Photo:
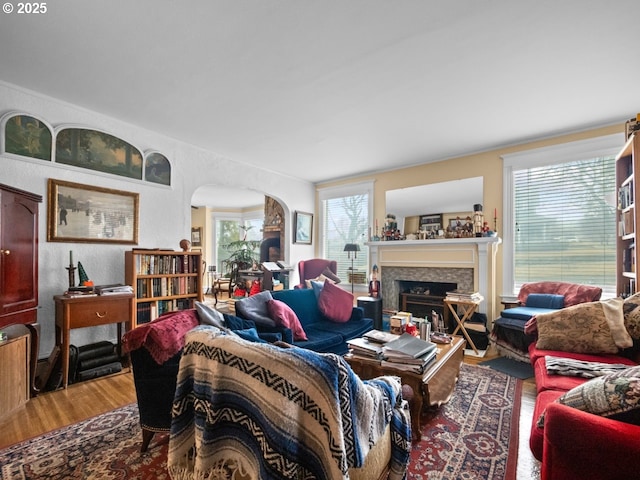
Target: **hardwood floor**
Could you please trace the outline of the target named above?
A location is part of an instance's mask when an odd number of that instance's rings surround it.
[[[136,397],[132,373],[128,372],[70,385],[68,389],[44,393],[31,399],[26,406],[0,422],[0,449],[11,445],[61,427],[75,423],[136,401]],[[518,457],[518,480],[529,480],[537,477],[537,463],[529,450],[528,439],[535,396],[535,384],[532,378],[525,381],[523,386]],[[472,365],[497,356],[489,351],[485,358],[466,357],[465,362]]]

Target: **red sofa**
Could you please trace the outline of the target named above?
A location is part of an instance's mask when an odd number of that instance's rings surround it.
[[[590,413],[556,402],[564,393],[590,380],[586,378],[548,373],[545,356],[549,356],[609,364],[638,365],[637,340],[634,347],[622,349],[617,353],[603,354],[577,353],[555,350],[541,350],[535,341],[529,347],[529,357],[534,370],[537,394],[529,443],[534,457],[541,461],[541,480],[567,480],[640,478],[640,425],[625,422]],[[544,421],[541,426],[538,421],[544,413]],[[625,305],[625,324],[627,310]]]

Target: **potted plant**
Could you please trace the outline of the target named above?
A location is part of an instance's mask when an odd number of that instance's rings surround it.
[[[251,269],[259,260],[259,252],[260,240],[247,240],[247,233],[253,226],[241,226],[239,227],[244,230],[242,239],[230,242],[223,247],[230,252],[229,257],[223,263],[225,266],[227,274],[230,279],[230,290],[232,293],[237,285],[243,286],[240,271]]]

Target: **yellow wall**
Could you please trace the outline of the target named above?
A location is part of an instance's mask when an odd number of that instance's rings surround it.
[[[364,181],[374,181],[374,216],[382,225],[386,214],[385,203],[385,191],[390,190],[440,182],[483,176],[483,206],[486,220],[491,218],[491,227],[494,209],[497,209],[497,230],[499,235],[502,228],[502,219],[501,214],[503,202],[502,190],[503,180],[503,168],[502,155],[607,135],[619,133],[624,133],[624,123],[601,128],[534,141],[518,145],[451,159],[357,177],[317,185],[317,189]],[[497,266],[498,276],[496,284],[499,290],[502,283],[502,251],[500,247],[497,257]],[[499,302],[499,295],[503,292],[494,292],[494,299]],[[316,212],[319,208],[319,202],[316,195]],[[388,159],[391,164],[394,159]]]

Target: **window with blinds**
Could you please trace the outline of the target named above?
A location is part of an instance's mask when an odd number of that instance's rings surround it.
[[[371,194],[368,188],[361,185],[349,190],[329,191],[321,192],[321,224],[322,254],[323,258],[337,260],[338,268],[337,274],[344,283],[349,283],[352,278],[355,284],[368,282],[368,248],[364,244],[368,239]],[[344,248],[347,243],[359,244],[360,249],[356,259],[351,251],[351,260]],[[352,258],[354,275],[350,275],[352,264]]]
[[[604,156],[585,160],[570,161],[566,163],[513,170],[514,216],[514,278],[516,290],[524,282],[551,280],[601,286],[603,290],[615,292],[616,274],[616,217],[615,156]]]

